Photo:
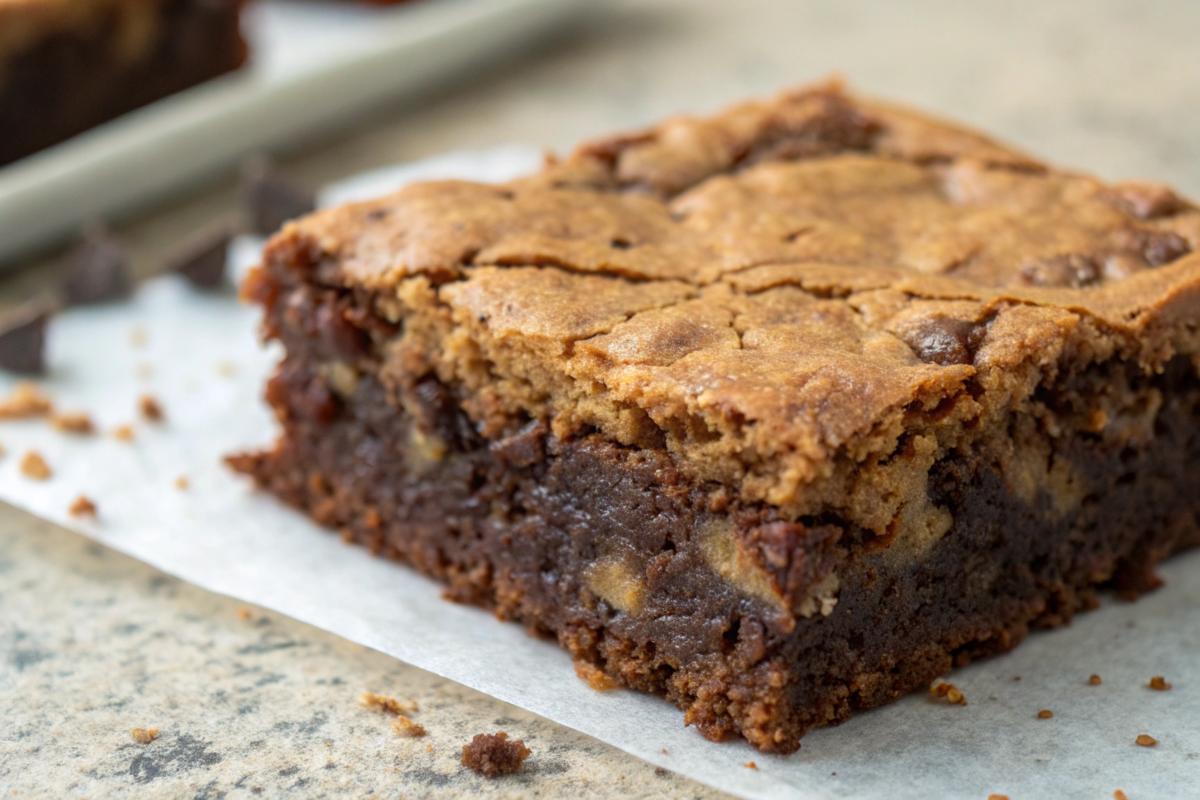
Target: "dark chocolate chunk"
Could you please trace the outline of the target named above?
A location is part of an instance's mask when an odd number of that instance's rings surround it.
[[[1099,280],[1101,271],[1095,259],[1089,256],[1078,254],[1063,254],[1027,264],[1021,268],[1020,277],[1023,282],[1029,285],[1062,288],[1066,287],[1077,288],[1093,284]]]
[[[904,335],[905,341],[922,361],[945,366],[971,364],[978,349],[987,333],[987,324],[945,317],[933,317],[923,321],[920,326]]]
[[[1172,215],[1187,208],[1188,204],[1169,187],[1162,184],[1147,182],[1128,182],[1115,186],[1108,194],[1109,199],[1120,208],[1142,220],[1150,220]]]
[[[257,234],[268,235],[274,233],[288,221],[311,213],[316,207],[315,193],[307,187],[277,174],[268,159],[256,158],[246,162],[241,169],[243,201],[253,229]]]
[[[34,302],[21,307],[0,318],[0,369],[27,374],[43,374],[45,370],[45,337],[47,324],[52,311],[50,304],[43,302]]]
[[[103,226],[95,225],[86,228],[78,244],[68,257],[67,273],[63,285],[64,299],[68,305],[85,305],[102,303],[126,298],[131,294],[132,285],[127,273],[128,261],[126,253],[118,240]]]
[[[197,288],[208,290],[218,289],[226,284],[227,250],[236,230],[231,223],[222,222],[198,233],[181,244],[176,252],[170,258],[168,264],[169,270],[181,275]]]

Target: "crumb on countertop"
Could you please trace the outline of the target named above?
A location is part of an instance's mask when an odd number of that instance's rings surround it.
[[[86,516],[97,517],[97,508],[94,502],[85,496],[81,495],[71,504],[68,510],[71,515],[77,517]]]
[[[369,692],[365,692],[359,699],[360,705],[366,708],[376,709],[399,715],[406,715],[418,712],[418,705],[416,701],[400,701],[393,698]]]
[[[47,480],[53,475],[52,471],[42,456],[36,451],[28,451],[24,457],[20,465],[20,469],[23,474],[28,477],[37,480]]]
[[[493,734],[476,734],[469,744],[463,746],[461,761],[462,765],[487,777],[493,777],[514,773],[519,770],[523,762],[532,753],[519,738],[510,740],[504,731]]]
[[[147,745],[154,741],[158,736],[159,732],[158,729],[149,729],[137,728],[132,731],[132,738],[139,744]]]
[[[576,675],[594,690],[603,692],[610,691],[620,688],[620,684],[600,669],[589,662],[577,659],[574,663],[574,668]]]
[[[1161,676],[1152,677],[1148,685],[1152,689],[1158,691],[1167,691],[1171,689],[1172,685],[1164,680],[1166,679]]]
[[[1040,710],[1037,714],[1037,718],[1042,719],[1049,719],[1054,717],[1053,712],[1049,710]]]
[[[157,399],[150,395],[142,395],[139,399],[138,405],[141,415],[147,420],[151,422],[162,422],[165,418],[165,414],[161,405]]]
[[[391,723],[392,728],[398,736],[410,738],[417,738],[426,736],[426,731],[424,727],[405,716],[399,715]]]
[[[1102,680],[1100,676],[1096,674],[1092,674],[1088,679],[1088,683],[1093,686],[1097,686],[1102,684]]]
[[[132,442],[135,438],[134,429],[129,425],[123,425],[113,429],[112,434],[117,440],[125,442]]]
[[[1146,734],[1140,734],[1135,738],[1135,743],[1143,747],[1153,747],[1158,744],[1158,740]]]
[[[44,394],[36,384],[26,381],[19,382],[10,396],[0,402],[0,420],[7,420],[24,419],[48,415],[52,412],[53,405],[51,400]]]
[[[951,683],[942,682],[930,687],[930,693],[936,697],[943,698],[950,704],[966,706],[967,702],[963,693]]]
[[[50,424],[57,430],[68,433],[84,435],[90,435],[95,433],[95,426],[90,416],[83,412],[73,412],[69,413],[52,413],[49,418]]]

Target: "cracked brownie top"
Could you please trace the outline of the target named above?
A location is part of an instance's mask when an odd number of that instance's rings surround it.
[[[939,535],[949,524],[926,497],[925,472],[947,450],[1003,437],[987,430],[1028,402],[1037,388],[1116,357],[1151,372],[1179,353],[1196,353],[1200,282],[1200,210],[1165,187],[1142,183],[1108,185],[1088,176],[1058,171],[965,129],[849,95],[834,84],[738,106],[710,119],[674,119],[647,131],[588,144],[535,175],[498,186],[446,181],[413,185],[385,198],[317,213],[288,227],[270,243],[264,259],[302,280],[357,292],[388,325],[374,325],[373,368],[405,403],[406,387],[431,374],[448,387],[484,436],[497,441],[531,424],[545,424],[558,439],[596,435],[628,446],[666,450],[689,478],[736,502],[768,503],[790,516],[834,511],[873,532]],[[1077,413],[1063,410],[1045,426],[1137,436],[1129,393],[1111,392]],[[1043,459],[1030,477],[1052,486],[1054,466]]]

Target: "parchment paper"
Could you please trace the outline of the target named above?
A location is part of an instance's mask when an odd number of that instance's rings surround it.
[[[440,600],[440,587],[404,567],[373,558],[256,491],[222,465],[223,455],[270,441],[275,423],[260,401],[263,381],[280,354],[256,343],[257,311],[239,305],[231,293],[205,296],[173,276],[149,282],[130,303],[66,312],[51,326],[51,375],[41,383],[60,409],[88,411],[107,433],[93,437],[69,436],[40,421],[0,423],[0,498],[208,589],[269,607],[571,726],[656,764],[747,798],[843,798],[1012,797],[1108,798],[1119,788],[1131,798],[1200,797],[1200,553],[1179,557],[1161,569],[1168,586],[1132,605],[1111,601],[1062,630],[1034,635],[1013,653],[956,671],[950,679],[966,694],[968,706],[947,706],[919,694],[836,727],[811,733],[792,757],[766,756],[739,742],[713,745],[683,726],[682,714],[665,701],[628,691],[597,693],[578,680],[565,653],[481,611]],[[412,179],[442,176],[500,180],[535,168],[541,156],[530,148],[510,147],[478,153],[453,154],[409,167],[371,173],[328,189],[327,201],[372,196]],[[55,473],[40,483],[20,474],[19,459],[29,448],[39,450]],[[136,401],[143,392],[159,397],[168,417],[162,426],[137,421]],[[100,517],[93,522],[70,518],[66,509],[81,492],[97,502]],[[242,268],[255,259],[260,242],[241,240],[233,251]],[[106,431],[136,422],[136,442],[119,442]],[[1146,687],[1151,675],[1165,675],[1174,689],[1159,693]],[[1144,732],[1159,740],[1157,748],[1138,747],[1133,740]],[[0,378],[0,391],[10,391],[16,379]],[[186,491],[174,487],[179,475],[191,481]],[[1091,673],[1101,674],[1103,686],[1087,685]],[[1054,711],[1053,719],[1036,718],[1042,708]]]

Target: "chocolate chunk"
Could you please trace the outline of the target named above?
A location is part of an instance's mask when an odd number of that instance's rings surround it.
[[[243,201],[253,229],[257,234],[268,235],[274,233],[289,221],[312,212],[316,206],[315,194],[311,189],[277,174],[268,160],[256,157],[244,164],[241,172]]]
[[[1020,280],[1028,285],[1065,288],[1065,287],[1078,288],[1098,282],[1101,271],[1095,259],[1090,256],[1078,254],[1063,254],[1027,264],[1020,269]]]
[[[226,284],[227,250],[235,232],[234,226],[226,221],[203,230],[179,245],[179,249],[168,259],[168,269],[181,275],[197,288],[208,290],[218,289]]]
[[[45,372],[45,333],[51,310],[49,303],[35,302],[19,308],[0,319],[0,368],[14,372],[28,374],[41,374]]]
[[[1117,231],[1114,236],[1116,245],[1119,249],[1139,258],[1152,267],[1163,266],[1191,253],[1190,244],[1181,236],[1171,231],[1151,230],[1129,227]]]
[[[975,353],[987,334],[987,324],[944,317],[934,317],[922,321],[921,325],[914,330],[906,332],[903,337],[908,344],[922,361],[947,366],[973,363]]]
[[[86,228],[79,243],[69,256],[66,276],[63,285],[64,299],[68,305],[85,305],[103,303],[126,298],[131,294],[132,286],[127,273],[129,259],[119,241],[104,226],[97,225]]]
[[[1173,190],[1162,184],[1147,182],[1127,182],[1114,186],[1109,196],[1115,205],[1140,219],[1149,220],[1172,215],[1185,209],[1188,205]]]

